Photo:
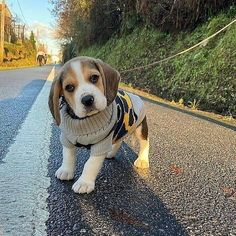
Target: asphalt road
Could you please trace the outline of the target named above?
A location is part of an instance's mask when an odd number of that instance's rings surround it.
[[[43,68],[36,67],[38,68],[23,69],[17,70],[0,71],[0,141],[0,162],[5,156],[9,146],[13,141],[15,136],[17,135],[17,132],[28,113],[29,110],[47,78],[48,74],[52,68],[52,66],[47,66]]]
[[[115,160],[107,160],[96,182],[96,190],[88,195],[79,195],[74,193],[71,188],[74,181],[59,181],[53,175],[61,163],[62,150],[59,141],[59,129],[50,121],[45,133],[47,142],[42,146],[50,151],[43,158],[47,160],[46,168],[44,172],[40,171],[41,175],[49,179],[49,186],[38,185],[46,191],[42,197],[46,204],[47,218],[37,215],[37,221],[41,220],[40,224],[45,226],[45,231],[37,232],[32,225],[33,232],[29,228],[24,229],[24,235],[50,235],[54,236],[93,235],[155,235],[159,236],[190,235],[236,235],[236,134],[235,130],[165,106],[147,101],[148,114],[148,123],[150,131],[150,170],[145,172],[136,171],[133,165],[138,148],[132,148],[129,142],[123,144]],[[32,115],[29,111],[41,89],[47,92],[42,87],[51,68],[49,67],[4,72],[0,72],[0,160],[4,169],[4,162],[14,169],[13,157],[8,155],[11,151],[15,140],[20,146],[18,136],[22,134],[21,123],[27,129],[27,116]],[[80,176],[84,164],[89,154],[86,150],[80,149],[77,156],[78,164],[75,179]],[[19,230],[17,234],[10,230],[4,230],[4,226],[8,227],[10,219],[4,221],[2,229],[5,235],[21,235]],[[5,190],[1,185],[0,178],[0,209]],[[10,188],[20,188],[13,180]],[[27,219],[23,214],[19,213],[18,220]],[[34,147],[40,146],[39,140],[34,139]],[[38,97],[35,103],[37,105],[44,96]],[[10,204],[6,201],[6,211],[10,208]],[[32,179],[44,177],[35,176],[33,171]],[[0,214],[4,220],[4,209]],[[1,234],[1,221],[0,223],[0,236]],[[41,204],[36,205],[39,209]]]

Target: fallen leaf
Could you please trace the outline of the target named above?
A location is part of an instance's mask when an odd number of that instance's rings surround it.
[[[113,209],[109,209],[109,213],[112,219],[115,220],[126,223],[130,225],[132,225],[140,227],[147,229],[149,228],[148,224],[141,221],[137,219],[133,216],[132,216],[128,213],[123,210],[116,209],[112,208]]]
[[[236,193],[234,188],[232,188],[224,187],[223,190],[225,197],[229,198],[235,195],[236,198]]]
[[[173,172],[175,174],[179,174],[183,173],[183,169],[179,167],[175,164],[174,164],[170,165],[170,167],[171,172]]]

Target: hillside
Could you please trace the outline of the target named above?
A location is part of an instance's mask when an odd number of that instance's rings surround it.
[[[176,58],[168,61],[152,68],[145,69],[141,71],[129,72],[122,74],[122,81],[134,87],[137,87],[171,101],[184,101],[185,104],[199,109],[210,111],[236,117],[236,25],[234,23],[232,26],[211,40],[206,44],[194,50]],[[103,45],[94,45],[81,51],[78,55],[84,55],[91,56],[102,59],[116,68],[120,71],[138,66],[145,65],[158,60],[162,59],[179,52],[195,44],[216,32],[234,19],[236,14],[236,7],[231,7],[229,11],[211,18],[205,23],[199,26],[193,32],[184,32],[173,34],[169,34],[161,32],[151,27],[138,27],[130,34],[121,37],[115,36],[108,41]]]
[[[32,65],[36,65],[36,50],[32,47],[31,43],[28,40],[24,40],[26,41],[22,44],[16,44],[4,42],[4,61],[0,65],[1,68],[15,67],[28,66]]]

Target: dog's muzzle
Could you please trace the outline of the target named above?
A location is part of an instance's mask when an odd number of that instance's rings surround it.
[[[82,96],[81,103],[86,107],[91,107],[93,105],[94,101],[94,97],[91,95],[87,95],[83,97]]]

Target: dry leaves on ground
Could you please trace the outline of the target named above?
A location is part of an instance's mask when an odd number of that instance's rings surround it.
[[[171,164],[173,165],[170,165],[170,169],[172,173],[176,174],[180,174],[183,173],[183,169],[179,167],[175,164]]]
[[[110,210],[109,208],[109,214],[113,220],[114,220],[129,224],[130,225],[141,227],[145,229],[147,229],[149,228],[148,224],[141,221],[136,218],[123,210],[111,208]]]
[[[234,188],[224,187],[223,190],[225,197],[230,199],[236,201],[236,192]]]

